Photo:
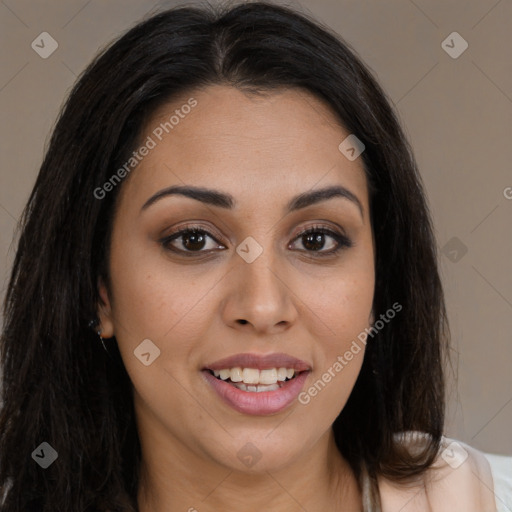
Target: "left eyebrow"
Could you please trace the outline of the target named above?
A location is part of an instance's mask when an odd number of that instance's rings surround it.
[[[188,186],[171,186],[157,192],[146,201],[140,210],[142,211],[161,199],[173,195],[179,195],[191,198],[213,206],[232,210],[237,203],[232,195],[212,189],[202,187]],[[331,186],[325,188],[307,192],[298,195],[289,200],[284,212],[289,213],[318,203],[336,197],[347,199],[357,206],[364,219],[364,210],[361,202],[356,195],[344,187],[340,186]]]

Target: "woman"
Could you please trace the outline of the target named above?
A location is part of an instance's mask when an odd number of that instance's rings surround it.
[[[2,350],[4,403],[0,418],[0,492],[5,495],[2,511],[157,511],[270,510],[393,511],[496,511],[489,466],[479,451],[443,438],[445,361],[448,331],[430,218],[414,158],[384,92],[348,46],[326,28],[287,8],[259,2],[224,9],[183,7],[163,12],[139,24],[99,55],[79,79],[63,109],[23,217],[21,235],[6,298]]]

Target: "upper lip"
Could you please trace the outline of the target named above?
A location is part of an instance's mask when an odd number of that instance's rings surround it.
[[[289,369],[293,369],[297,371],[306,371],[311,369],[310,365],[304,361],[284,353],[275,353],[264,355],[247,353],[243,353],[230,356],[207,365],[202,369],[215,370],[229,369],[237,367],[248,368],[252,368],[261,370],[273,368],[279,368],[283,367]]]

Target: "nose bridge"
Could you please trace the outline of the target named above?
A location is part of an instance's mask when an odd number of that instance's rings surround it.
[[[272,241],[267,237],[264,245],[254,240],[246,240],[237,247],[237,251],[242,260],[233,271],[231,282],[231,297],[229,311],[229,321],[236,322],[244,321],[250,323],[257,329],[269,329],[282,322],[290,322],[295,318],[293,303],[290,296],[290,290],[286,283],[283,266],[279,264]]]
[[[240,266],[240,273],[242,289],[251,298],[262,300],[263,296],[268,300],[275,300],[284,298],[283,284],[279,274],[279,270],[271,241],[268,240],[264,247],[260,245],[260,251],[250,240],[239,246],[240,252],[249,248],[249,255],[252,251],[253,260],[244,260]]]

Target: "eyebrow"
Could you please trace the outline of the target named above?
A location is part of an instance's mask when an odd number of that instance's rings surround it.
[[[180,195],[197,200],[212,206],[228,209],[233,209],[236,204],[236,202],[232,195],[208,188],[191,186],[171,186],[161,190],[150,197],[144,204],[141,209],[141,212],[164,197],[175,195]],[[289,201],[284,210],[287,214],[332,198],[339,197],[349,200],[357,206],[364,219],[364,210],[361,202],[356,195],[345,187],[336,185],[303,193],[296,196]]]

